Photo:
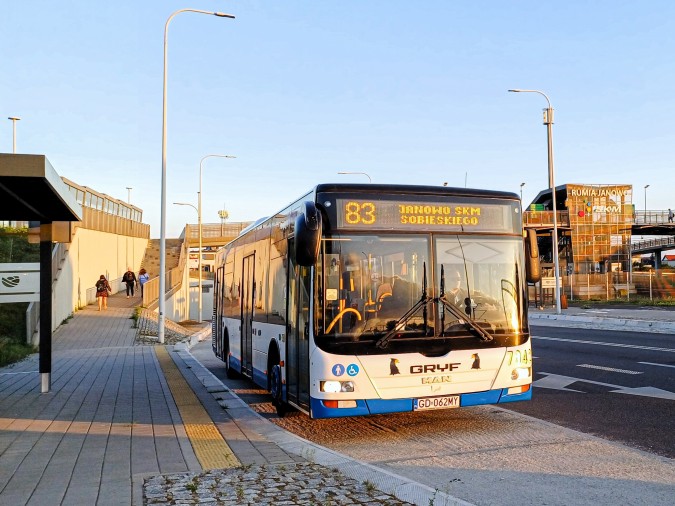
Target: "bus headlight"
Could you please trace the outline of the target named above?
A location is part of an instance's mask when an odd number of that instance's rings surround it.
[[[354,392],[354,382],[352,381],[345,381],[341,382],[341,392]]]
[[[354,381],[343,381],[327,380],[320,382],[320,391],[328,393],[349,392],[354,392]]]
[[[530,377],[531,375],[531,368],[527,367],[517,367],[512,370],[511,379],[515,381],[516,380],[524,379]]]

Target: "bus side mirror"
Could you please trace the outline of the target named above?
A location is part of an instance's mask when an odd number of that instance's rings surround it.
[[[298,265],[308,267],[314,265],[317,261],[319,253],[320,243],[322,228],[322,220],[321,213],[311,201],[304,202],[302,211],[295,221],[295,260]]]
[[[539,258],[539,253],[537,241],[537,235],[535,229],[528,229],[526,232],[526,236],[524,242],[525,247],[526,279],[528,283],[535,283],[541,281],[541,268]]]

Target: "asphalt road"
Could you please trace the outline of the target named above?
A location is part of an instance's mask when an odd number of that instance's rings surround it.
[[[535,369],[533,398],[531,402],[505,404],[501,407],[543,420],[670,458],[675,458],[675,335],[608,331],[604,330],[570,329],[559,327],[533,327],[533,349]],[[266,392],[247,380],[230,380],[225,377],[223,364],[211,354],[210,343],[202,343],[193,350],[197,358],[246,402],[262,415],[279,422]]]
[[[527,504],[598,506],[631,505],[671,505],[675,485],[675,471],[671,461],[649,452],[637,451],[620,444],[609,443],[603,438],[589,437],[581,432],[592,432],[587,425],[576,431],[537,419],[554,415],[545,413],[537,418],[514,412],[516,408],[539,405],[544,391],[573,396],[546,408],[556,414],[573,411],[581,412],[578,398],[582,396],[618,397],[625,403],[616,408],[621,420],[628,416],[621,411],[627,400],[641,399],[634,409],[641,410],[654,398],[614,393],[582,394],[535,387],[535,402],[510,404],[514,411],[495,406],[486,406],[337,419],[311,420],[300,412],[290,412],[283,418],[277,417],[268,394],[248,380],[230,380],[225,377],[223,364],[212,355],[209,341],[192,348],[192,354],[259,414],[290,432],[350,457],[431,487],[476,505],[520,506]],[[588,350],[582,349],[583,363],[576,360],[578,353],[567,360],[576,365],[559,368],[573,379],[569,367],[609,374],[610,371],[576,367],[584,363],[593,366]],[[616,346],[595,345],[603,355],[605,348],[616,348],[629,355],[643,345],[615,341]],[[537,346],[546,337],[553,337],[546,327],[535,344],[535,354],[545,356],[544,349]],[[598,409],[585,410],[592,414],[593,423],[601,424],[604,414]],[[578,340],[591,340],[587,331],[573,330],[571,336]],[[657,413],[660,426],[667,427],[667,412]],[[620,389],[629,383],[602,381],[613,389]],[[604,342],[613,336],[594,335],[596,342]],[[565,384],[560,377],[565,375],[558,373],[551,385]],[[672,436],[659,440],[672,447]],[[657,380],[662,387],[672,380],[666,378]],[[660,349],[658,340],[645,345]],[[648,334],[641,334],[639,339],[652,339]],[[556,363],[556,352],[547,362]],[[570,342],[561,342],[563,351]],[[537,373],[537,378],[552,377]]]
[[[556,327],[533,327],[533,350],[535,369],[533,398],[531,402],[503,405],[508,409],[671,458],[675,458],[675,335],[560,328]]]

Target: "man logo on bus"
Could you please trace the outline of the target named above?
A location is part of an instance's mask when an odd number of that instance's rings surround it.
[[[390,363],[390,375],[393,375],[400,374],[400,372],[396,364],[398,364],[399,360],[395,358],[391,358]]]
[[[474,360],[472,365],[472,369],[480,369],[480,358],[478,354],[476,353],[475,353],[470,357]]]
[[[338,377],[343,375],[345,371],[344,366],[343,366],[340,364],[335,364],[332,369],[332,373],[336,376],[338,376]]]

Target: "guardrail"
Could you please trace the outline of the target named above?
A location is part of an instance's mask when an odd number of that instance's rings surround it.
[[[183,241],[178,264],[175,268],[171,269],[166,272],[165,285],[166,292],[164,296],[176,290],[181,285],[188,258],[189,246],[187,241]],[[158,305],[159,295],[159,276],[156,276],[144,284],[143,291],[142,306],[153,309]]]

